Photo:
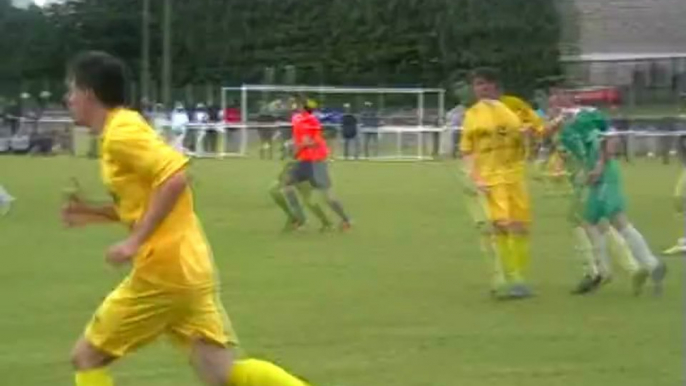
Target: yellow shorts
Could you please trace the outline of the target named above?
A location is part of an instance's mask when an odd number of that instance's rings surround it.
[[[86,329],[85,338],[96,347],[113,356],[120,357],[154,340],[161,335],[168,335],[174,342],[186,347],[195,339],[205,339],[221,345],[234,345],[238,343],[230,322],[219,301],[215,289],[173,291],[164,289],[129,277],[122,282],[103,302],[93,316]]]
[[[526,185],[524,181],[507,184],[500,184],[491,186],[486,194],[486,203],[488,219],[492,222],[523,222],[527,223],[531,221],[529,197]]]

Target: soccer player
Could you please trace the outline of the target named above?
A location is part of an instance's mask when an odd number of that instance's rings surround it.
[[[589,272],[581,283],[589,282],[592,288],[598,286],[607,279],[609,261],[607,241],[608,223],[622,236],[639,266],[633,276],[633,288],[636,295],[640,294],[648,278],[652,278],[655,294],[661,293],[667,267],[652,253],[641,233],[632,225],[625,213],[625,200],[622,188],[621,175],[618,162],[614,158],[614,149],[616,138],[608,136],[609,125],[607,119],[596,109],[583,108],[575,104],[571,95],[562,88],[553,88],[551,92],[554,105],[566,110],[567,119],[561,124],[560,141],[569,157],[578,163],[582,172],[583,182],[588,185],[588,191],[583,203],[583,222],[592,244],[598,262],[603,269],[596,272]]]
[[[12,202],[16,199],[15,198],[9,194],[5,188],[1,185],[0,186],[0,215],[4,216],[8,214],[11,209]]]
[[[485,232],[492,232],[497,259],[495,272],[502,271],[502,277],[494,283],[494,293],[497,297],[507,299],[531,297],[533,293],[526,283],[524,275],[530,261],[529,240],[530,209],[525,175],[526,147],[522,121],[513,111],[500,101],[499,83],[496,71],[488,68],[482,68],[474,71],[471,77],[472,87],[478,102],[466,111],[460,146],[466,174],[470,179],[485,202],[485,210],[487,219],[491,228]]]
[[[206,385],[259,386],[305,386],[305,383],[273,364],[255,359],[240,360],[236,358],[237,338],[217,296],[219,285],[212,259],[211,251],[193,207],[193,198],[186,172],[188,159],[163,142],[139,114],[124,107],[127,79],[123,62],[105,53],[89,52],[77,56],[69,65],[67,80],[69,89],[67,98],[70,112],[77,123],[101,135],[101,166],[102,178],[113,199],[112,203],[103,205],[88,203],[79,194],[71,194],[62,212],[63,221],[69,226],[82,226],[98,222],[119,223],[129,228],[129,234],[124,240],[111,246],[106,253],[106,261],[115,266],[132,264],[131,273],[103,301],[74,347],[72,356],[76,386],[113,386],[113,381],[108,370],[108,365],[165,334],[187,351],[192,365]]]
[[[684,167],[685,167],[680,175],[674,190],[675,208],[678,214],[683,217],[686,207],[686,136],[679,136],[677,143],[678,154]],[[680,237],[677,241],[675,245],[667,249],[663,253],[666,255],[674,255],[686,253],[686,237]]]
[[[292,118],[293,138],[296,162],[286,177],[283,191],[287,202],[295,217],[294,226],[302,226],[305,222],[305,216],[297,196],[297,185],[309,182],[311,189],[301,190],[305,203],[321,221],[323,231],[330,230],[332,226],[320,203],[325,203],[341,220],[339,228],[343,230],[351,229],[351,221],[340,202],[332,194],[327,162],[329,151],[322,132],[322,127],[319,121],[313,114],[317,103],[304,97],[296,97],[295,102],[296,111]]]

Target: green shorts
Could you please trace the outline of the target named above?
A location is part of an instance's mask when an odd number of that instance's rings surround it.
[[[599,182],[589,188],[584,207],[584,213],[583,217],[585,221],[591,224],[596,224],[603,219],[610,219],[620,213],[624,212],[626,208],[626,203],[619,172],[619,166],[613,161],[608,165]]]

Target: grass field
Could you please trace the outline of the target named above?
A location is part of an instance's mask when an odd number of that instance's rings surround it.
[[[670,277],[663,298],[629,296],[628,279],[617,270],[616,281],[592,297],[580,298],[567,295],[580,273],[564,218],[565,200],[548,198],[535,190],[534,262],[530,277],[539,296],[529,302],[497,303],[487,297],[487,267],[482,259],[456,183],[449,172],[455,163],[336,163],[332,166],[338,193],[356,219],[356,228],[349,234],[319,234],[313,224],[305,233],[281,235],[282,218],[265,193],[280,166],[275,162],[249,160],[203,161],[192,165],[198,209],[212,243],[224,283],[223,298],[248,354],[274,360],[322,386],[672,386],[683,384],[684,266],[682,258],[669,259]],[[0,253],[3,261],[0,330],[0,384],[22,386],[71,385],[69,350],[100,300],[125,274],[104,266],[104,249],[124,235],[121,229],[109,227],[72,231],[63,229],[57,220],[62,188],[70,176],[77,176],[92,195],[105,197],[99,183],[97,162],[85,159],[0,157],[0,182],[19,198],[14,211],[0,221]],[[654,160],[625,167],[632,217],[656,250],[670,245],[683,230],[681,221],[673,215],[671,193],[678,166],[663,166]],[[162,341],[114,366],[118,386],[198,385],[181,354]]]

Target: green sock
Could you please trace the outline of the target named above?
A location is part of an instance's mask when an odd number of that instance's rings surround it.
[[[286,215],[289,221],[295,221],[296,217],[295,216],[290,209],[288,202],[287,202],[283,192],[282,193],[281,187],[277,184],[269,190],[269,194],[277,205]]]
[[[304,223],[305,221],[305,216],[301,205],[298,199],[295,189],[291,188],[286,188],[283,194],[285,199],[288,204],[289,209],[293,216],[295,220]]]
[[[312,194],[314,193],[310,190],[301,190],[306,205],[311,212],[319,219],[323,226],[328,226],[332,224],[319,202],[321,201],[319,192],[314,192],[317,197],[313,199]]]

